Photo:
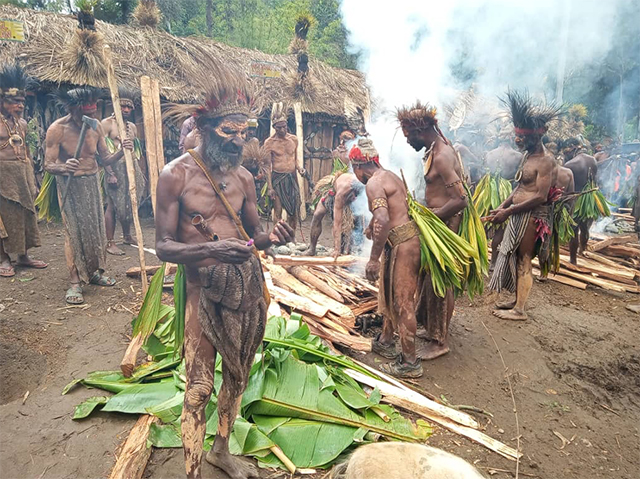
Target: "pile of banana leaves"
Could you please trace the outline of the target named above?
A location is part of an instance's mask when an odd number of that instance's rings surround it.
[[[611,215],[609,207],[614,205],[608,201],[597,186],[594,180],[592,180],[587,183],[576,201],[574,209],[574,218],[578,221],[596,220],[601,217],[606,217]]]
[[[49,173],[50,172],[45,172],[39,194],[36,198],[35,205],[38,209],[38,216],[40,220],[44,219],[48,222],[55,221],[61,221],[61,215],[57,192],[56,176]]]
[[[473,202],[480,217],[488,216],[491,211],[496,209],[508,198],[512,191],[512,187],[510,182],[497,174],[486,173],[480,180],[477,185],[473,195]]]
[[[430,275],[434,291],[439,297],[444,297],[449,289],[463,291],[472,268],[471,264],[477,261],[481,262],[478,251],[478,246],[474,247],[466,240],[453,231],[429,209],[416,201],[407,189],[407,201],[410,218],[417,224],[420,234],[422,271]],[[467,224],[474,223],[469,216]]]
[[[466,240],[477,254],[473,257],[471,262],[465,268],[465,280],[463,286],[471,300],[476,295],[482,295],[484,288],[484,277],[487,276],[489,262],[487,240],[485,229],[473,201],[468,201],[467,207],[463,210],[461,223],[459,229],[459,236]],[[471,193],[467,185],[463,184],[468,198],[471,198]],[[462,293],[461,289],[458,293]]]
[[[380,437],[411,442],[423,442],[431,433],[431,429],[425,421],[410,422],[390,406],[380,404],[381,395],[377,389],[367,391],[345,373],[345,369],[352,369],[368,375],[372,374],[346,357],[334,355],[296,314],[289,319],[273,316],[268,322],[263,343],[256,355],[246,390],[242,397],[241,410],[229,439],[232,454],[254,456],[260,466],[286,468],[274,452],[283,453],[298,468],[321,468],[330,466],[344,453],[357,445],[373,441]],[[180,339],[176,323],[184,319],[177,310],[183,306],[184,296],[176,298],[176,308],[160,304],[161,293],[156,291],[163,281],[152,281],[139,316],[133,325],[143,331],[155,323],[155,327],[143,347],[153,360],[137,368],[131,378],[126,378],[118,371],[96,371],[66,386],[63,395],[77,384],[114,393],[110,396],[100,395],[88,399],[77,406],[73,418],[77,420],[85,418],[96,410],[157,416],[162,422],[151,426],[148,444],[157,447],[181,447],[180,420],[185,391],[185,367],[176,346]],[[222,382],[221,359],[218,355],[213,395],[205,410],[206,422],[205,451],[211,448],[217,428],[217,398]],[[177,278],[176,284],[185,282]]]

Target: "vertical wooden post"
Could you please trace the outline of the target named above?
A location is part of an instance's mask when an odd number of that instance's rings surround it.
[[[146,153],[150,185],[150,191],[154,216],[156,211],[156,188],[158,180],[158,175],[156,155],[156,145],[155,134],[156,136],[155,112],[152,94],[151,79],[147,76],[142,76],[140,80],[145,138]]]
[[[155,79],[151,79],[152,92],[152,96],[155,113],[154,118],[155,118],[156,132],[155,138],[156,140],[156,155],[158,174],[161,172],[165,165],[164,151],[163,146],[163,123],[162,118],[160,97],[159,82]]]
[[[146,271],[142,230],[141,227],[138,214],[138,205],[136,187],[136,178],[132,155],[128,149],[123,148],[129,186],[129,192],[138,246],[140,266],[142,272]],[[122,116],[117,81],[112,61],[111,50],[109,46],[105,45],[103,52],[109,87],[111,94],[114,112],[120,138],[123,139],[127,138],[126,127]],[[146,294],[148,283],[146,274],[141,274],[143,294]]]
[[[301,104],[297,101],[294,105],[294,113],[296,125],[296,135],[298,139],[297,158],[297,164],[298,168],[305,169],[304,160],[304,136],[302,118]],[[301,220],[305,220],[307,215],[306,212],[306,204],[305,185],[304,178],[297,172],[297,176],[300,193],[301,204],[299,214]]]

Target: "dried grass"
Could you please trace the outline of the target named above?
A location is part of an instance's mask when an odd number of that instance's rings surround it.
[[[132,15],[134,22],[138,25],[144,27],[156,28],[160,23],[162,16],[160,9],[157,6],[155,0],[140,0]]]
[[[279,78],[249,78],[254,87],[256,101],[255,109],[262,114],[276,101],[293,102],[292,91],[287,79],[297,74],[297,58],[293,55],[271,55],[255,50],[242,49],[218,43],[205,38],[193,37],[179,38],[160,30],[113,25],[96,20],[96,29],[104,36],[104,42],[112,47],[115,71],[120,85],[139,89],[139,76],[147,75],[158,80],[161,86],[161,94],[167,101],[186,103],[201,101],[201,93],[188,76],[188,72],[235,67],[249,76],[253,62],[271,62],[283,75]],[[80,68],[70,72],[65,55],[66,45],[73,40],[76,29],[76,21],[73,16],[49,13],[4,6],[0,8],[0,17],[17,19],[24,22],[26,43],[3,42],[0,51],[0,62],[6,62],[18,57],[28,73],[41,81],[63,84],[86,84],[106,88],[106,80],[100,81],[100,75],[90,74]],[[304,113],[336,119],[344,118],[344,100],[347,96],[357,104],[369,107],[368,93],[363,75],[358,71],[335,68],[314,59],[309,59],[313,96],[299,99]]]

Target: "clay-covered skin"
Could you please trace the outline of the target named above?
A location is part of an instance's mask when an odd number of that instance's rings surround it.
[[[491,173],[498,173],[504,178],[510,181],[514,180],[519,165],[520,165],[523,155],[522,153],[516,150],[507,143],[501,143],[498,147],[488,152],[487,153],[485,158],[487,166]]]

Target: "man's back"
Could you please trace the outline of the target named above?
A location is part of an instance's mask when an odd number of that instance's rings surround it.
[[[587,184],[590,177],[595,179],[597,172],[597,162],[595,158],[585,153],[580,153],[572,159],[564,164],[564,166],[573,172],[576,191],[581,191]]]

